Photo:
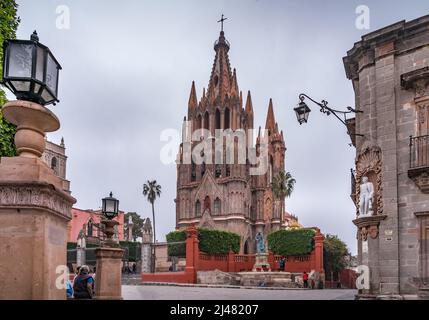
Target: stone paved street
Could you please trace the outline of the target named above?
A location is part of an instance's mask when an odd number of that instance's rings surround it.
[[[324,290],[277,290],[255,289],[248,289],[216,288],[194,287],[164,286],[131,286],[125,285],[121,287],[124,300],[216,300],[306,300],[354,300],[354,295],[358,292],[355,290],[326,289]]]

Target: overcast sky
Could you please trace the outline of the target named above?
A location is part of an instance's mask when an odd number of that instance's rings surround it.
[[[299,126],[292,109],[297,103],[299,93],[304,92],[318,100],[327,99],[331,107],[343,108],[354,105],[354,95],[351,83],[345,76],[342,58],[362,35],[401,20],[410,20],[429,13],[429,1],[368,0],[292,1],[247,0],[221,1],[181,0],[159,1],[125,0],[119,1],[85,0],[18,0],[21,23],[18,30],[17,38],[27,38],[37,28],[41,43],[48,45],[62,65],[59,87],[60,103],[51,109],[59,116],[62,126],[58,132],[49,135],[49,139],[58,143],[63,135],[67,147],[69,179],[73,196],[77,198],[77,208],[100,208],[101,199],[111,191],[120,201],[120,208],[125,211],[135,211],[143,217],[151,217],[151,208],[142,195],[142,183],[154,178],[162,185],[163,193],[156,205],[158,240],[164,240],[167,233],[175,228],[176,166],[161,164],[160,151],[165,143],[160,141],[160,133],[167,128],[180,129],[185,114],[192,80],[196,83],[198,98],[208,83],[214,57],[213,42],[218,38],[220,26],[217,22],[223,12],[228,19],[225,23],[225,35],[231,44],[230,55],[231,66],[236,68],[239,86],[244,93],[251,89],[255,116],[255,126],[264,125],[269,99],[273,98],[275,115],[286,142],[286,168],[297,180],[295,191],[286,203],[287,210],[298,216],[304,226],[319,226],[323,233],[338,234],[348,245],[352,252],[356,254],[356,229],[352,222],[356,213],[350,197],[350,170],[354,165],[355,151],[343,125],[333,117],[323,116],[313,104],[308,124]],[[370,8],[370,29],[357,29],[355,22],[358,16],[356,9],[361,4]],[[70,28],[62,29],[57,27],[58,20],[57,7],[66,5],[70,13]]]

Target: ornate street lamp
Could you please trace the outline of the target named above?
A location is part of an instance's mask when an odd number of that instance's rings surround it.
[[[296,112],[297,119],[300,125],[304,123],[307,123],[308,117],[311,110],[307,105],[305,102],[301,101],[295,109],[294,107],[295,114]]]
[[[113,238],[115,231],[114,227],[120,223],[112,219],[119,215],[119,201],[114,197],[111,191],[109,197],[103,198],[102,201],[102,214],[104,218],[101,222],[105,227],[104,234],[105,232],[107,238],[104,242],[104,246],[111,247],[119,247],[119,245]]]
[[[59,72],[62,68],[51,52],[48,47],[40,43],[36,31],[34,31],[29,40],[5,40],[3,44],[4,55],[3,68],[3,78],[2,83],[14,93],[18,100],[22,100],[34,102],[44,106],[45,105],[54,104],[59,101],[57,97],[58,93],[58,84]]]
[[[111,191],[109,197],[103,198],[102,201],[102,214],[109,220],[111,220],[117,216],[119,212],[119,200],[113,197],[113,193]]]
[[[307,97],[311,101],[316,104],[320,107],[320,112],[321,112],[327,115],[333,114],[338,120],[346,126],[347,132],[350,136],[350,137],[355,136],[364,136],[361,134],[357,134],[349,131],[350,125],[348,122],[351,119],[347,119],[346,115],[352,113],[363,113],[363,111],[353,109],[352,107],[347,107],[347,111],[341,111],[333,109],[327,106],[328,102],[324,100],[318,102],[313,99],[305,94],[301,93],[299,96],[300,101],[298,105],[294,110],[296,114],[298,122],[301,126],[302,123],[307,123],[309,114],[312,111],[304,101]],[[340,113],[344,116],[343,120],[339,115]]]

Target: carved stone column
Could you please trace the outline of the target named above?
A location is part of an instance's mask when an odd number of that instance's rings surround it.
[[[23,101],[14,101],[6,104],[2,109],[4,118],[18,126],[15,141],[20,156],[0,159],[0,299],[66,299],[66,289],[57,278],[62,275],[60,267],[66,264],[67,223],[71,218],[71,208],[76,200],[63,190],[63,183],[45,163],[39,158],[44,151],[45,143],[45,133],[57,130],[60,125],[58,120],[54,114],[43,106],[34,103]]]

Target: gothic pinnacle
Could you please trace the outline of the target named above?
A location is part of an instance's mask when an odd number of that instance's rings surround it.
[[[192,85],[189,99],[188,106],[189,109],[193,109],[197,107],[198,105],[197,97],[195,87],[195,83],[193,80]]]

